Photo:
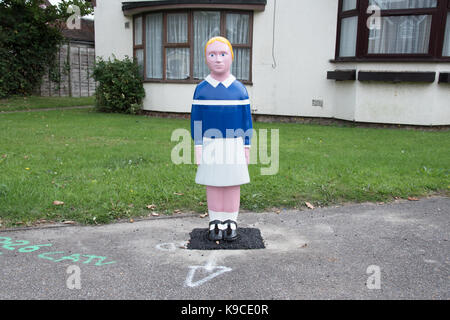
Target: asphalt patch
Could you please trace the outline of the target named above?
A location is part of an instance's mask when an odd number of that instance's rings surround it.
[[[259,229],[253,228],[237,228],[238,237],[235,241],[226,241],[222,240],[217,242],[209,240],[208,235],[209,229],[205,228],[195,228],[190,234],[191,237],[187,245],[187,249],[196,250],[238,250],[261,249],[265,248],[264,242]]]

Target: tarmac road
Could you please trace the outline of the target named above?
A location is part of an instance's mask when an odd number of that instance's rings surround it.
[[[280,213],[240,213],[238,226],[260,229],[266,248],[255,250],[191,250],[184,248],[193,228],[207,228],[208,219],[195,216],[160,217],[144,220],[98,226],[58,226],[0,231],[0,299],[191,299],[196,300],[239,299],[450,299],[449,263],[450,197],[433,196],[416,201],[401,200],[386,204],[365,203],[308,210],[287,210]]]

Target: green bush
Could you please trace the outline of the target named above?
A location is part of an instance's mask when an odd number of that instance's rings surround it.
[[[96,90],[96,109],[103,112],[114,112],[134,114],[138,113],[142,108],[142,104],[145,93],[137,62],[126,56],[124,60],[119,60],[113,55],[114,60],[109,59],[106,61],[100,58],[96,61],[93,71],[92,76],[98,83]]]

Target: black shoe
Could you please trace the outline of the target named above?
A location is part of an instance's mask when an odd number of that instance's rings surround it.
[[[226,220],[228,221],[223,222],[223,224],[227,225],[227,229],[223,230],[223,239],[226,241],[232,241],[236,240],[238,236],[237,231],[237,224],[235,221],[231,220]],[[234,224],[235,228],[236,229],[233,229],[231,228],[231,224]]]
[[[209,227],[209,232],[208,236],[209,240],[214,241],[219,241],[223,239],[223,231],[219,229],[219,224],[222,224],[222,222],[218,220],[215,220],[209,223],[210,229]],[[211,230],[211,226],[212,224],[216,224],[215,225],[214,229]]]

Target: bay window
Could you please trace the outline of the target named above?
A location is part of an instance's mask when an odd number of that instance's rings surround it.
[[[341,61],[450,61],[450,0],[339,0],[338,25],[335,60]]]
[[[134,48],[134,55],[140,67],[141,74],[145,81],[154,82],[180,82],[195,83],[203,79],[210,73],[205,62],[204,49],[207,41],[213,36],[223,36],[229,39],[233,47],[235,59],[232,65],[232,74],[238,79],[247,84],[251,82],[252,29],[253,15],[251,11],[190,10],[177,11],[172,10],[159,12],[146,13],[134,16]]]

